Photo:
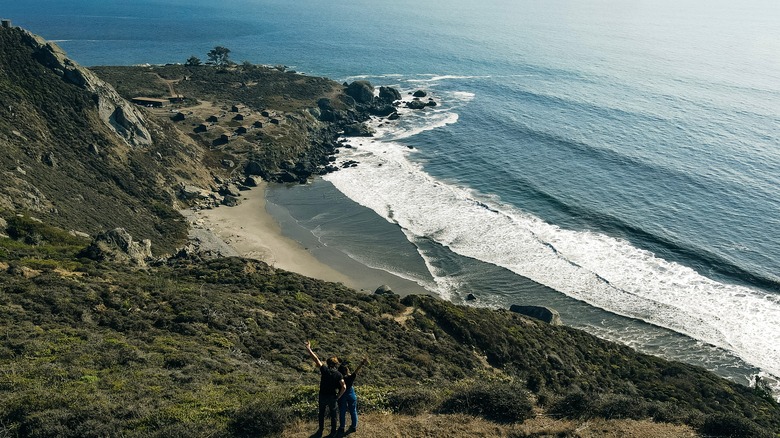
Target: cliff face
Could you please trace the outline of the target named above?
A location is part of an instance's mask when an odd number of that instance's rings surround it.
[[[102,80],[89,70],[80,66],[68,57],[56,44],[48,42],[41,37],[20,29],[21,35],[21,43],[29,47],[32,51],[32,56],[41,64],[66,81],[82,89],[92,93],[97,105],[98,114],[101,121],[129,145],[134,146],[149,146],[152,142],[152,138],[147,127],[148,122],[137,108],[119,95],[113,87]]]
[[[175,188],[180,180],[203,181],[210,179],[209,172],[201,163],[202,150],[167,124],[149,119],[93,73],[68,59],[58,47],[18,28],[0,28],[0,173],[0,210],[30,214],[46,222],[68,229],[93,234],[118,227],[125,227],[136,239],[152,239],[156,252],[173,250],[186,237],[186,227],[175,216]]]

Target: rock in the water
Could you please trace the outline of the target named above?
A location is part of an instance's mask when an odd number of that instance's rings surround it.
[[[363,123],[356,123],[345,126],[344,131],[344,136],[359,136],[368,137],[373,136],[374,132],[372,128],[367,125]]]
[[[417,99],[411,101],[406,103],[406,107],[412,109],[423,109],[426,107],[426,103],[421,101]]]
[[[548,323],[552,325],[561,325],[562,323],[559,313],[555,310],[544,306],[531,306],[511,305],[509,310],[514,312],[540,320]]]
[[[427,93],[425,91],[421,90],[418,90],[413,93],[413,97],[423,97],[427,96]]]
[[[473,301],[477,300],[476,296],[471,293],[469,293],[466,298],[466,301]]]
[[[350,83],[346,90],[346,94],[354,99],[356,102],[365,104],[373,102],[374,96],[374,87],[367,81],[357,81]]]
[[[384,101],[392,103],[394,101],[401,99],[401,93],[396,89],[391,87],[387,87],[381,86],[379,90],[379,98]]]

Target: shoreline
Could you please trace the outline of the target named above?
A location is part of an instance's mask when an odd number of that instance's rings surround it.
[[[215,257],[242,257],[262,261],[273,267],[320,280],[338,283],[358,291],[373,293],[378,287],[386,285],[395,293],[402,296],[413,294],[432,294],[419,284],[385,271],[364,265],[337,249],[323,245],[307,230],[302,227],[291,217],[284,217],[286,212],[266,200],[269,183],[263,180],[257,187],[241,193],[241,203],[234,207],[221,206],[216,208],[198,210],[186,209],[180,212],[190,223],[189,241],[198,248],[198,252]],[[269,206],[279,210],[276,214],[269,212]]]
[[[271,266],[321,280],[341,283],[354,289],[358,285],[355,280],[320,261],[304,248],[299,242],[284,236],[279,225],[266,209],[265,191],[268,183],[264,182],[251,190],[242,192],[242,201],[239,205],[231,207],[222,206],[214,209],[205,209],[196,211],[188,209],[181,212],[190,222],[190,241],[194,241],[200,250],[222,256],[236,256],[263,261]]]

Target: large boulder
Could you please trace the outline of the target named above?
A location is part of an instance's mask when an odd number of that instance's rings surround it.
[[[426,103],[418,99],[413,100],[406,103],[406,107],[411,109],[420,110],[418,109],[423,109],[427,106]]]
[[[357,136],[368,137],[373,136],[374,132],[372,128],[367,125],[363,123],[354,123],[344,127],[344,136]]]
[[[534,306],[514,305],[514,304],[510,306],[510,311],[534,318],[543,321],[552,325],[561,325],[562,323],[559,313],[555,310],[544,306]]]
[[[377,295],[390,295],[394,294],[394,293],[391,288],[387,285],[381,285],[373,292]]]
[[[209,193],[208,191],[199,187],[192,185],[183,185],[179,187],[178,196],[181,200],[189,200],[204,199],[208,197]]]
[[[374,87],[367,81],[355,81],[347,86],[346,90],[346,94],[354,99],[358,103],[367,104],[372,102],[374,98]]]
[[[397,89],[390,87],[381,86],[379,90],[379,98],[384,101],[390,103],[401,99],[401,93]]]
[[[118,228],[98,234],[90,245],[85,251],[85,256],[96,261],[109,261],[119,263],[132,264],[138,266],[145,266],[147,260],[152,259],[151,246],[151,241],[147,239],[140,242],[135,241],[129,233],[123,228]]]
[[[370,114],[380,117],[386,117],[396,112],[396,108],[392,105],[388,104],[384,104],[382,105],[378,105],[372,106],[369,110]]]

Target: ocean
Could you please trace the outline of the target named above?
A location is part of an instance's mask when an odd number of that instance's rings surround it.
[[[421,111],[404,111],[396,124],[375,122],[377,133],[373,138],[351,139],[338,158],[361,163],[303,186],[273,187],[268,191],[269,209],[283,224],[285,232],[374,269],[389,272],[420,289],[463,304],[469,292],[478,297],[468,305],[507,307],[511,304],[547,305],[560,311],[564,323],[655,355],[699,365],[746,385],[756,374],[776,382],[780,375],[780,54],[780,3],[768,0],[728,1],[681,0],[546,0],[445,0],[378,2],[355,0],[341,2],[244,0],[217,3],[194,0],[146,0],[117,4],[94,0],[21,2],[0,0],[0,15],[57,43],[83,66],[184,62],[191,54],[202,58],[216,44],[230,48],[233,61],[288,66],[298,71],[342,81],[369,80],[372,84],[396,86],[405,94],[422,89],[439,104]]]

